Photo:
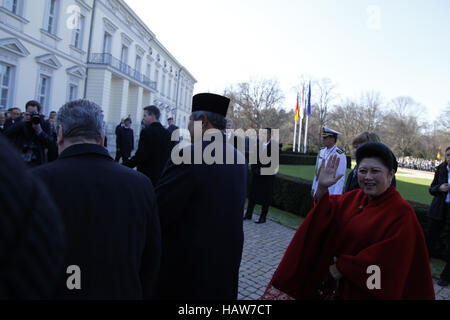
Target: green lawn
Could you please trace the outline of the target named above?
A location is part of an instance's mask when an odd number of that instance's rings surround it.
[[[428,192],[429,187],[432,181],[432,178],[428,179],[424,178],[408,177],[401,176],[406,173],[400,170],[399,171],[396,177],[397,183],[397,189],[400,193],[404,199],[425,204],[430,204],[432,200],[432,196]],[[314,178],[314,166],[285,165],[280,165],[279,173],[287,175],[301,178],[312,181]],[[351,170],[347,168],[347,176]]]

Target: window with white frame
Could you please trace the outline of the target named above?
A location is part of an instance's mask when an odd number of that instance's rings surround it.
[[[59,8],[59,0],[48,0],[47,11],[46,31],[51,34],[56,35],[57,29],[58,14]]]
[[[0,98],[0,108],[6,109],[11,107],[11,103],[10,98],[11,87],[14,69],[10,66],[2,63],[0,63],[0,79],[1,83]]]
[[[168,91],[167,95],[170,100],[171,98],[171,92],[172,82],[169,78],[168,85]]]
[[[77,28],[73,29],[72,44],[75,48],[82,49],[83,42],[84,26],[85,22],[85,18],[81,15],[80,14]]]
[[[45,75],[41,74],[39,79],[38,96],[38,100],[40,103],[43,109],[44,114],[45,112],[48,108],[50,91],[51,79],[50,77]]]
[[[157,70],[155,70],[155,77],[154,81],[156,82],[156,90],[158,90],[159,86],[159,71]]]
[[[142,58],[138,55],[136,56],[135,69],[138,73],[141,73]]]
[[[149,80],[151,76],[151,65],[149,64],[147,64],[146,71],[146,76]]]
[[[78,99],[78,85],[71,83],[70,85],[69,83],[68,94],[68,102],[73,101]]]
[[[128,47],[124,45],[122,46],[121,55],[121,63],[120,70],[124,72],[125,73],[127,72],[128,54]]]
[[[162,84],[161,89],[161,94],[164,95],[165,93],[165,82],[166,78],[164,74],[162,76],[162,82],[161,80]]]
[[[22,1],[24,0],[3,0],[3,7],[15,14],[18,15],[22,15],[22,8],[23,4]]]
[[[180,105],[182,106],[184,105],[183,100],[184,96],[183,92],[184,94],[184,88],[181,88],[180,99]]]
[[[112,35],[107,32],[104,33],[103,46],[103,51],[102,53],[110,54],[111,53],[112,45]]]
[[[177,90],[177,85],[175,81],[174,83],[173,94],[173,98],[174,102],[176,100]]]

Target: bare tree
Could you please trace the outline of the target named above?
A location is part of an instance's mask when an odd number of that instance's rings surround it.
[[[389,104],[391,111],[395,113],[399,117],[406,119],[408,116],[412,116],[418,119],[424,114],[425,107],[416,101],[412,98],[408,96],[400,96],[391,100]]]
[[[278,112],[284,100],[284,95],[277,80],[271,79],[253,79],[248,82],[238,84],[236,88],[231,87],[225,90],[225,95],[231,99],[231,106],[229,116],[231,118],[243,128],[247,129],[252,128],[256,129],[271,125],[269,119],[269,115],[274,112]]]
[[[383,118],[382,110],[381,108],[382,102],[381,93],[373,91],[369,91],[362,93],[361,98],[361,106],[364,112],[364,122],[366,123],[363,128],[365,131],[374,132],[379,130],[382,124]]]
[[[328,114],[332,105],[332,103],[338,96],[335,91],[336,87],[330,79],[326,78],[323,78],[318,81],[315,81],[313,87],[312,92],[314,99],[314,101],[317,106],[319,125],[319,129],[318,136],[322,135],[320,131],[323,126],[326,125],[327,121]]]

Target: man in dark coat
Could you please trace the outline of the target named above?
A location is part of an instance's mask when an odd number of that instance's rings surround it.
[[[121,157],[123,162],[129,159],[132,151],[134,150],[134,132],[131,127],[132,119],[128,118],[124,120],[124,124],[116,130],[116,144],[117,152],[115,161],[119,163],[120,159]]]
[[[60,277],[65,276],[64,258],[66,239],[61,215],[44,185],[28,172],[17,153],[4,137],[0,136],[0,259],[1,263],[0,274],[0,300],[37,299],[53,299]]]
[[[169,148],[171,153],[173,149],[180,141],[180,138],[177,139],[179,140],[172,141],[172,133],[179,129],[174,123],[174,121],[173,117],[169,117],[168,120],[168,125],[167,130],[169,133],[170,140],[169,143]]]
[[[154,287],[159,267],[161,248],[161,238],[155,193],[150,181],[145,175],[115,163],[102,145],[103,127],[103,116],[101,108],[88,100],[78,100],[67,103],[59,110],[57,118],[59,156],[58,160],[32,170],[34,175],[40,177],[47,186],[63,216],[68,238],[67,265],[80,267],[79,289],[70,290],[65,281],[61,282],[58,299],[132,299],[153,298]]]
[[[429,189],[430,194],[434,196],[428,212],[428,225],[427,244],[429,253],[432,254],[443,230],[446,224],[448,226],[447,257],[446,265],[441,274],[438,283],[440,286],[447,287],[450,283],[450,192],[449,188],[450,180],[450,147],[447,147],[445,155],[445,161],[437,167],[434,178]]]
[[[271,136],[271,129],[267,127],[267,141],[263,143],[258,142],[257,163],[251,165],[252,179],[250,190],[248,207],[244,218],[251,221],[255,205],[258,204],[262,205],[262,209],[260,217],[256,223],[260,224],[265,223],[269,208],[273,199],[273,192],[275,175],[265,175],[261,173],[261,169],[270,167],[270,164],[262,164],[260,158],[261,150],[267,153],[268,158],[270,158],[272,145]]]
[[[41,110],[41,106],[39,102],[33,100],[27,102],[25,107],[26,111],[24,118],[24,121],[16,122],[5,130],[5,134],[8,138],[16,147],[23,160],[29,168],[35,167],[47,163],[48,159],[45,150],[52,147],[53,141],[48,124],[44,120],[42,115],[40,115]]]
[[[230,99],[212,94],[200,94],[194,96],[189,128],[194,143],[181,149],[185,161],[175,165],[172,159],[164,171],[156,190],[162,230],[163,251],[158,289],[158,298],[163,299],[202,300],[230,300],[237,299],[239,270],[243,246],[243,228],[242,213],[244,209],[246,194],[246,181],[247,169],[244,156],[224,140],[222,131],[225,127],[225,117]],[[224,150],[222,159],[208,163],[204,159],[198,163],[193,160],[210,149],[211,145]],[[234,157],[234,164],[225,164],[225,156],[227,152]],[[194,121],[198,129],[194,137]]]
[[[18,108],[12,108],[8,110],[10,116],[8,117],[7,118],[5,122],[5,129],[6,129],[15,124],[22,121],[23,120],[21,116],[21,110]]]
[[[163,127],[159,121],[160,117],[160,110],[155,106],[149,106],[144,109],[144,120],[146,127],[141,131],[138,148],[135,155],[129,161],[125,161],[123,164],[131,168],[137,167],[137,170],[150,178],[155,187],[170,155],[169,145],[170,139],[168,131]]]

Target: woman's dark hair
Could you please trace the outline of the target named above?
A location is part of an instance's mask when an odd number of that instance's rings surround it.
[[[370,142],[362,144],[357,150],[356,153],[356,158],[358,167],[363,159],[368,158],[374,158],[378,159],[382,162],[384,166],[388,168],[389,171],[393,170],[396,172],[398,167],[398,163],[392,151],[387,146],[382,143],[376,142]]]

